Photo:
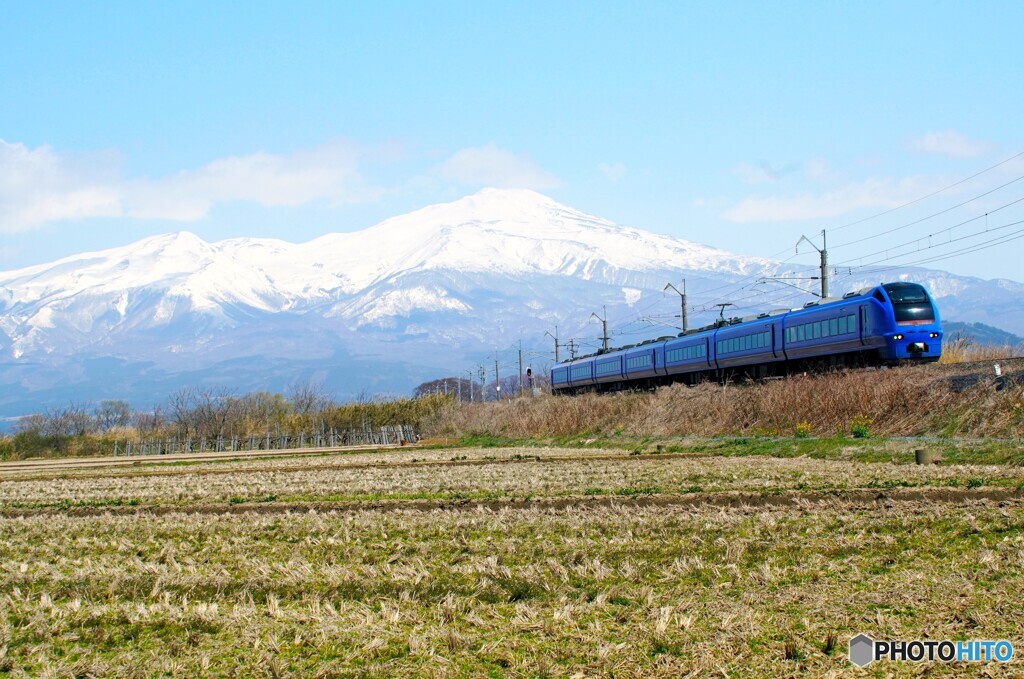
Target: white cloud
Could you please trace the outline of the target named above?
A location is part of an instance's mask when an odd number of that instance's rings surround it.
[[[435,169],[445,179],[468,185],[504,188],[521,188],[537,190],[551,189],[561,186],[561,180],[540,168],[530,159],[500,148],[492,143],[482,147],[473,147],[461,149]]]
[[[200,219],[207,215],[214,204],[244,201],[268,207],[298,206],[322,199],[337,204],[360,202],[378,197],[379,191],[368,186],[357,169],[358,153],[354,146],[341,142],[333,142],[322,146],[285,155],[262,153],[219,159],[195,170],[160,179],[135,181],[128,184],[125,215],[132,217],[192,221]]]
[[[859,183],[853,183],[825,193],[808,193],[786,196],[750,196],[726,211],[722,216],[729,221],[743,223],[801,220],[833,217],[866,208],[889,208],[898,206],[941,188],[946,182],[940,178],[918,176],[897,180],[872,178]]]
[[[991,151],[991,145],[985,141],[971,139],[954,130],[946,130],[937,132],[930,132],[914,142],[914,147],[925,152],[942,154],[956,158],[967,158],[981,156]]]
[[[598,171],[610,182],[615,183],[624,179],[626,174],[626,167],[621,163],[608,164],[603,162],[597,165]]]
[[[353,145],[339,141],[287,154],[258,153],[215,160],[197,169],[155,179],[122,179],[119,173],[120,160],[111,154],[98,154],[85,160],[58,154],[48,147],[33,149],[0,141],[0,233],[22,231],[50,222],[100,217],[124,217],[181,221],[194,221],[204,218],[215,204],[244,201],[270,207],[303,205],[318,200],[339,204],[372,200],[380,195],[380,190],[368,185],[358,170],[360,150]]]
[[[120,196],[118,189],[110,180],[111,171],[116,163],[110,154],[97,154],[92,158],[62,157],[46,146],[30,149],[21,144],[13,144],[0,140],[0,232],[11,233],[27,230],[43,222],[119,215]]]

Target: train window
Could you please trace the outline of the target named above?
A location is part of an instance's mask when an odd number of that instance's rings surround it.
[[[838,329],[838,319],[834,318],[829,320],[830,334],[832,336],[839,334]]]
[[[848,332],[853,333],[857,331],[856,323],[856,319],[854,314],[852,314],[847,316],[848,326]]]
[[[845,315],[837,320],[838,332],[840,334],[847,334],[847,319]]]
[[[812,327],[813,333],[813,338],[818,340],[821,336],[821,328],[820,323],[814,323]]]
[[[803,341],[806,339],[805,326],[801,325],[797,327],[797,337],[798,341]]]

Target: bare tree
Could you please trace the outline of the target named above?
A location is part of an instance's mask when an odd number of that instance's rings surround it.
[[[194,431],[192,412],[195,403],[196,391],[194,387],[182,387],[171,394],[168,401],[168,406],[172,422],[178,431],[179,435],[186,438]]]
[[[136,412],[132,420],[132,424],[139,434],[150,435],[157,433],[166,426],[167,421],[162,408],[157,406],[150,412]]]
[[[237,399],[232,398],[232,391],[223,387],[198,389],[193,391],[193,404],[190,414],[194,431],[198,436],[212,437],[224,434],[231,421]]]
[[[130,425],[132,421],[132,409],[126,401],[120,400],[104,400],[94,409],[94,416],[96,425],[101,432],[106,432],[115,427],[126,427]]]
[[[33,433],[41,436],[47,427],[47,419],[45,415],[40,413],[33,414],[24,416],[18,419],[15,428],[16,432],[21,433]]]
[[[314,382],[305,380],[293,382],[290,386],[288,392],[288,400],[296,414],[303,418],[312,416],[322,411],[333,403],[333,399],[329,395],[322,382]]]

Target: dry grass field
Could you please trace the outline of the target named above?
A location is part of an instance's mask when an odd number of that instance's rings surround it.
[[[646,449],[562,447],[404,449],[372,453],[105,468],[26,470],[0,464],[0,672],[15,676],[723,676],[981,674],[1019,676],[1021,665],[882,664],[856,671],[846,658],[846,641],[858,632],[892,638],[1009,639],[1021,647],[1020,621],[1024,615],[1024,474],[1017,443],[947,446],[941,466],[915,466],[912,441],[738,440],[696,441]]]
[[[444,411],[435,419],[424,423],[428,434],[445,436],[485,435],[517,437],[561,437],[583,434],[649,436],[721,436],[725,435],[790,436],[799,433],[825,437],[861,432],[886,436],[989,437],[1024,439],[1024,361],[1002,362],[1006,388],[996,389],[992,364],[910,366],[891,369],[812,374],[761,383],[705,383],[690,388],[680,383],[650,392],[623,392],[611,395],[587,394],[575,397],[522,399],[511,402],[465,405]]]

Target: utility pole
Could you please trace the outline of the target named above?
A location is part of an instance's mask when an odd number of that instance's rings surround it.
[[[555,334],[553,335],[549,332],[545,331],[545,335],[551,337],[554,341],[555,352],[554,353],[556,363],[560,362],[559,352],[558,331],[557,325],[555,328]]]
[[[523,384],[523,364],[522,343],[520,339],[519,344],[518,354],[519,362],[519,393],[521,397],[524,393]]]
[[[663,292],[670,288],[676,292],[681,296],[681,329],[684,334],[687,330],[687,314],[686,291],[685,278],[682,282],[683,289],[681,293],[670,281],[663,289]]]
[[[608,352],[608,340],[609,340],[607,328],[607,317],[606,306],[603,306],[604,317],[599,316],[595,313],[591,313],[591,317],[601,321],[603,326],[602,342],[602,347],[604,352]]]
[[[829,295],[828,259],[826,233],[823,229],[821,233],[823,241],[823,248],[818,248],[812,241],[803,235],[797,242],[794,250],[798,255],[800,243],[805,241],[820,253],[820,270],[821,292],[821,298],[825,300]]]
[[[500,401],[500,389],[499,362],[496,356],[495,365],[495,377],[496,399],[498,401]]]
[[[474,381],[473,370],[471,369],[467,371],[469,379],[470,395],[470,402],[473,403],[474,401],[473,387]]]
[[[486,402],[486,372],[484,367],[481,363],[479,366],[479,372],[481,383],[481,398],[482,402]]]
[[[570,352],[571,359],[575,360],[576,354],[576,344],[574,339],[570,338],[565,345],[569,348]]]

